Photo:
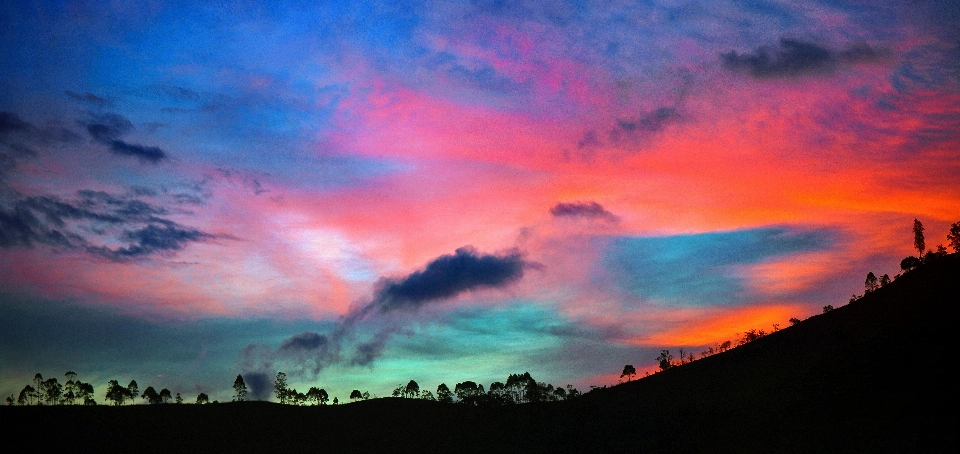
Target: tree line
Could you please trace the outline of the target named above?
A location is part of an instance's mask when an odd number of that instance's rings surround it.
[[[475,406],[503,405],[568,400],[582,395],[572,384],[564,387],[538,382],[526,371],[522,374],[512,374],[508,376],[505,383],[499,381],[491,383],[487,389],[481,384],[471,381],[457,383],[452,391],[444,382],[438,385],[435,394],[428,389],[421,389],[416,380],[410,380],[406,385],[400,384],[392,392],[392,397],[418,399],[445,403]],[[277,399],[281,404],[303,405],[310,402],[314,405],[326,405],[329,400],[329,395],[325,390],[313,387],[305,394],[287,386],[286,373],[278,372],[274,384],[274,392]],[[367,400],[372,397],[369,392],[353,389],[349,397],[352,401]],[[333,397],[333,405],[339,404],[338,397]]]

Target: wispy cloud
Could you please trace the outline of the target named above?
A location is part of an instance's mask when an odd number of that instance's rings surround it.
[[[876,62],[889,57],[890,51],[861,43],[849,46],[841,50],[835,50],[819,44],[788,38],[781,38],[777,46],[761,46],[751,53],[740,53],[733,51],[720,54],[721,62],[726,69],[744,73],[759,79],[790,77],[809,75],[829,74],[842,65]]]

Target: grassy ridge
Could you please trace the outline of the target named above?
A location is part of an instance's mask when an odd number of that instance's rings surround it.
[[[744,346],[626,384],[594,391],[574,401],[487,408],[477,408],[406,399],[379,399],[342,406],[297,407],[261,402],[249,402],[199,406],[183,405],[112,407],[0,407],[0,430],[4,441],[26,440],[33,446],[73,451],[124,452],[600,452],[953,452],[958,448],[954,418],[957,401],[957,376],[950,371],[954,362],[960,291],[960,255],[954,254],[909,273],[856,302],[763,337]]]

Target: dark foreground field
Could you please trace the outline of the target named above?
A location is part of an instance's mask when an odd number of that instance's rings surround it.
[[[5,447],[23,443],[33,452],[234,452],[855,452],[958,452],[956,423],[958,377],[955,372],[960,281],[960,256],[954,254],[914,271],[858,301],[730,351],[624,385],[596,391],[570,402],[486,408],[476,408],[405,399],[380,399],[340,406],[298,407],[259,402],[206,405],[176,405],[117,407],[0,407],[0,433]]]

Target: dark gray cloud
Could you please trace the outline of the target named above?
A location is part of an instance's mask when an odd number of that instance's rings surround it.
[[[10,112],[0,112],[0,134],[6,134],[20,132],[29,132],[35,130],[35,126],[25,121],[15,114]]]
[[[604,208],[603,206],[596,202],[573,202],[569,203],[559,202],[549,210],[553,216],[560,217],[572,217],[579,218],[600,219],[614,222],[619,221],[618,217]]]
[[[246,398],[249,400],[269,400],[274,390],[273,383],[274,377],[267,373],[263,372],[248,372],[243,374],[244,382],[248,388],[248,393]]]
[[[473,248],[464,247],[456,250],[454,254],[440,256],[428,264],[424,270],[415,272],[401,279],[382,279],[378,282],[374,300],[367,307],[375,309],[380,313],[401,309],[416,309],[427,303],[453,297],[461,293],[475,289],[506,286],[522,277],[525,263],[517,251],[502,255],[479,254]]]
[[[64,92],[67,96],[76,101],[99,108],[108,107],[113,106],[113,101],[109,99],[97,96],[89,92],[86,92],[79,94],[68,90]]]
[[[103,114],[95,117],[94,121],[86,124],[87,131],[93,139],[99,142],[108,143],[133,130],[133,124],[126,118],[117,114]]]
[[[315,332],[305,332],[294,336],[284,341],[280,346],[279,351],[305,351],[316,350],[328,345],[329,341],[327,337]]]
[[[683,118],[677,107],[667,106],[662,106],[632,118],[618,118],[605,136],[595,130],[586,131],[577,144],[578,150],[584,150],[604,145],[605,140],[613,145],[636,144],[648,140],[671,125],[679,122]]]
[[[812,74],[827,74],[833,72],[839,65],[874,62],[887,58],[891,52],[884,49],[875,48],[863,43],[856,44],[838,51],[817,44],[789,38],[781,38],[777,46],[761,46],[751,53],[740,53],[733,51],[719,54],[723,66],[730,70],[744,73],[759,79],[793,77]]]
[[[166,158],[166,153],[158,147],[151,147],[140,145],[127,143],[120,140],[114,140],[110,142],[110,148],[115,154],[135,157],[147,162],[156,163],[165,158]]]
[[[121,140],[120,137],[134,129],[133,124],[126,118],[117,114],[104,114],[96,116],[94,121],[85,125],[88,132],[95,141],[107,145],[114,154],[138,158],[142,161],[156,164],[168,156],[161,148],[134,144]]]
[[[41,245],[83,250],[95,255],[118,261],[178,251],[192,243],[227,237],[223,235],[215,235],[181,225],[166,218],[167,209],[130,196],[117,196],[102,191],[80,190],[74,200],[64,200],[51,196],[23,196],[12,192],[10,200],[0,205],[0,247],[35,247]]]
[[[257,371],[269,370],[276,361],[293,361],[297,369],[311,371],[315,374],[331,364],[346,362],[355,365],[369,365],[380,356],[394,335],[404,330],[403,319],[415,314],[426,305],[443,301],[473,290],[505,287],[521,279],[525,268],[532,265],[523,260],[518,250],[502,254],[481,254],[471,247],[464,247],[456,250],[454,254],[443,255],[429,262],[423,270],[416,271],[402,278],[382,278],[375,286],[373,298],[369,301],[356,306],[335,325],[328,335],[307,331],[284,340],[275,352],[265,345],[250,345],[241,352],[241,369]],[[356,343],[347,356],[340,353],[352,343]],[[366,336],[365,340],[356,342],[354,337]]]
[[[611,139],[615,141],[619,140],[623,136],[646,135],[660,131],[670,124],[680,120],[680,115],[676,108],[672,107],[661,107],[646,113],[634,119],[618,119],[616,126],[611,132]]]

